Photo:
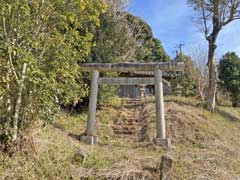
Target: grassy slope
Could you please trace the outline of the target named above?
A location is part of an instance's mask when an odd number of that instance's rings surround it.
[[[100,140],[99,144],[95,146],[84,145],[77,140],[77,136],[80,132],[84,132],[86,124],[86,114],[70,116],[63,114],[55,125],[48,125],[41,129],[37,129],[33,135],[33,141],[36,148],[30,152],[24,151],[19,153],[12,157],[0,155],[0,179],[79,179],[79,177],[91,177],[94,179],[104,177],[122,177],[126,179],[144,179],[158,179],[159,175],[156,170],[162,155],[167,154],[173,157],[174,161],[174,167],[171,173],[171,179],[218,179],[227,180],[235,179],[240,176],[240,109],[225,107],[219,107],[216,114],[212,114],[203,109],[198,101],[188,98],[182,98],[168,97],[165,99],[167,127],[167,133],[173,142],[173,147],[167,150],[160,147],[156,147],[151,141],[155,134],[155,114],[153,101],[149,100],[140,106],[132,107],[125,107],[103,108],[98,112],[97,119],[97,130]],[[136,122],[133,125],[133,134],[127,135],[119,134],[115,134],[113,129],[122,126],[120,122],[132,117],[133,113]],[[76,160],[76,154],[79,150],[87,152],[88,156],[83,164],[81,160]],[[148,137],[144,142],[139,142],[143,125],[146,128],[144,134]]]

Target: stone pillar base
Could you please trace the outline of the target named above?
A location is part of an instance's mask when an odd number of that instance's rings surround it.
[[[171,146],[171,139],[167,138],[156,138],[155,137],[154,142],[157,146],[162,146],[167,147],[167,148]]]
[[[80,141],[86,144],[88,144],[93,145],[98,143],[98,136],[81,136],[80,139]]]

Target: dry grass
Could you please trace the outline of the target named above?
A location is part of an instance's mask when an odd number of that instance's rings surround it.
[[[172,139],[173,145],[169,150],[154,145],[152,140],[155,136],[155,112],[153,99],[147,99],[145,103],[138,106],[128,106],[122,107],[117,104],[113,107],[102,108],[98,111],[96,128],[100,141],[98,145],[94,146],[85,145],[78,141],[78,135],[85,131],[86,121],[86,114],[70,116],[65,114],[54,124],[37,130],[32,134],[36,152],[30,155],[20,152],[13,157],[8,157],[4,155],[0,155],[0,179],[84,179],[159,179],[158,165],[162,155],[167,153],[174,158],[174,165],[169,179],[184,180],[182,179],[197,180],[213,179],[220,180],[233,180],[239,178],[240,176],[240,109],[227,107],[219,107],[215,114],[211,114],[204,109],[202,103],[195,99],[189,98],[166,97],[165,109],[167,124],[167,135]],[[124,126],[124,122],[129,124],[135,130],[130,133],[116,134],[114,130],[116,126]],[[75,154],[80,150],[88,153],[85,162],[77,162],[73,161]],[[128,118],[133,118],[134,123],[127,122]],[[149,137],[143,139],[142,136]]]

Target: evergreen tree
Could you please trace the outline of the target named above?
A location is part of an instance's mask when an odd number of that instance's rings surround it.
[[[196,95],[197,89],[197,80],[199,71],[197,69],[193,61],[190,56],[189,56],[179,53],[174,59],[174,61],[179,62],[184,62],[185,65],[184,72],[183,72],[179,74],[175,74],[177,75],[176,79],[174,79],[172,83],[175,90],[178,91],[178,89],[179,85],[182,89],[181,89],[183,97],[184,96],[192,96]]]
[[[151,28],[145,21],[138,17],[132,16],[134,15],[128,14],[128,19],[129,23],[131,23],[135,24],[135,27],[133,33],[138,45],[136,49],[136,56],[135,54],[136,61],[143,62],[165,62],[170,61],[170,58],[165,51],[160,41],[160,40],[157,39],[153,37],[152,29]]]
[[[219,84],[228,90],[230,92],[233,105],[234,106],[236,106],[240,104],[240,58],[233,52],[229,52],[222,57],[219,64],[219,78],[222,82]]]

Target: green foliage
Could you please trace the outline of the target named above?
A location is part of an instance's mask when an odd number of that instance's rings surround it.
[[[102,85],[99,87],[99,91],[98,102],[101,106],[102,105],[110,104],[111,99],[113,99],[117,94],[117,92],[119,88],[119,86],[115,85],[116,86],[108,85]]]
[[[237,106],[240,102],[240,57],[237,56],[236,53],[232,52],[229,52],[222,57],[219,64],[219,78],[222,82],[219,84],[228,90],[230,92],[233,105],[233,106]]]
[[[89,25],[89,30],[90,28],[94,35],[93,42],[94,40],[94,45],[88,58],[87,62],[104,63],[110,63],[128,61],[133,59],[135,55],[135,51],[136,41],[132,33],[131,25],[128,22],[127,17],[127,13],[123,12],[123,11],[119,6],[117,1],[109,1],[107,10],[100,15],[100,26]],[[98,104],[106,104],[112,97],[116,95],[116,92],[118,88],[117,86],[100,86],[99,89]],[[90,76],[86,76],[88,84],[90,86]],[[112,73],[106,74],[107,76],[115,75]]]
[[[130,14],[128,14],[128,20],[130,24],[134,24],[135,26],[133,33],[134,37],[135,37],[138,44],[135,55],[136,60],[140,62],[154,62],[159,61],[161,62],[170,61],[170,58],[165,51],[160,41],[157,39],[153,37],[152,30],[151,28],[145,21],[138,17],[136,17]]]
[[[91,26],[91,28],[94,33],[94,41],[95,45],[92,49],[89,57],[88,62],[109,63],[131,61],[147,62],[158,61],[169,61],[170,59],[164,50],[162,46],[160,41],[153,37],[151,28],[146,22],[141,19],[123,11],[118,7],[117,10],[113,7],[111,7],[115,5],[110,3],[106,12],[102,13],[100,17],[100,27],[95,27]],[[118,88],[117,86],[100,86],[99,90],[99,94],[98,103],[105,104],[115,95]],[[114,75],[110,73],[109,76]],[[90,80],[90,77],[87,78]]]
[[[132,58],[132,54],[134,53],[135,44],[135,40],[133,36],[132,37],[131,29],[127,21],[125,13],[121,12],[115,12],[113,11],[109,8],[106,12],[101,14],[100,19],[100,26],[95,28],[94,35],[94,40],[95,46],[93,47],[88,61],[91,62],[109,63],[114,62],[119,62],[126,61]]]
[[[5,115],[8,108],[3,106],[8,100],[11,102],[10,120],[13,117],[16,98],[19,97],[22,101],[20,109],[20,116],[19,127],[32,124],[33,121],[38,118],[47,119],[52,119],[60,104],[76,104],[78,100],[87,95],[87,86],[83,80],[80,71],[79,63],[84,62],[91,50],[93,34],[88,29],[86,24],[90,24],[99,25],[99,16],[104,6],[100,0],[92,1],[86,0],[80,1],[74,0],[70,2],[60,1],[16,1],[2,0],[0,8],[0,60],[0,72],[1,76],[0,89],[0,96],[4,100],[1,109]],[[18,92],[23,64],[27,64],[27,69],[23,93],[19,94]],[[11,122],[6,119],[5,124],[11,125]]]
[[[91,168],[96,168],[98,169],[110,167],[112,164],[112,162],[108,160],[98,158],[99,155],[97,154],[90,154],[86,159],[85,164],[84,162],[84,167]]]
[[[184,62],[185,65],[184,72],[180,74],[177,78],[173,80],[172,85],[173,85],[173,89],[176,91],[175,93],[180,90],[182,95],[185,96],[192,96],[196,95],[197,81],[198,73],[199,73],[194,63],[190,57],[182,54],[178,54],[175,59],[175,61],[180,62]],[[182,89],[179,89],[180,88]]]

